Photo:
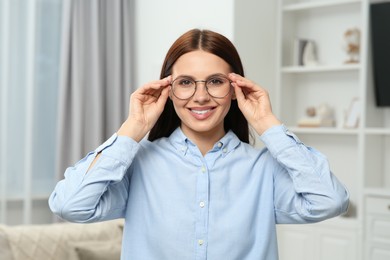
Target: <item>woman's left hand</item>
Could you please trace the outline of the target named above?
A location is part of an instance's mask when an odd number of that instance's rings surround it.
[[[237,74],[231,73],[230,72],[229,77],[232,82],[232,86],[234,87],[235,95],[240,109],[250,125],[254,128],[259,135],[260,135],[269,128],[276,125],[280,125],[282,123],[275,116],[272,111],[271,105],[268,93],[266,90],[249,80]]]

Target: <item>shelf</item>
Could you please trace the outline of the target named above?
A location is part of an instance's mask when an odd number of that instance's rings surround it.
[[[323,72],[328,72],[349,71],[358,71],[360,68],[360,64],[341,64],[343,65],[338,65],[330,66],[332,65],[314,66],[306,66],[308,67],[300,66],[291,66],[283,67],[282,70],[283,73],[302,73]]]
[[[375,135],[390,135],[390,129],[388,128],[366,128],[365,131],[366,134]]]
[[[390,197],[390,189],[388,188],[365,188],[364,191],[365,195],[372,196],[379,196],[384,197],[382,196],[389,197]]]
[[[371,55],[369,49],[369,1],[357,0],[279,0],[278,17],[277,51],[278,56],[276,85],[277,111],[282,121],[286,123],[288,129],[295,133],[303,143],[316,149],[326,156],[335,175],[348,189],[351,203],[348,212],[342,216],[324,221],[315,225],[319,232],[299,232],[305,230],[301,227],[294,228],[297,234],[302,234],[301,240],[310,242],[310,236],[317,234],[330,240],[311,243],[311,247],[321,248],[320,253],[315,251],[308,257],[300,255],[289,243],[291,236],[287,232],[280,240],[285,259],[329,259],[363,259],[363,246],[366,247],[364,228],[366,217],[364,209],[364,198],[369,194],[390,196],[389,154],[390,132],[389,114],[374,107],[370,61]],[[299,127],[300,119],[304,119],[313,111],[307,109],[314,107],[315,117],[327,112],[321,109],[321,104],[328,104],[332,110],[335,123],[333,127]],[[357,27],[360,31],[360,51],[357,63],[346,63],[349,58],[347,48],[349,42],[346,37],[347,30]],[[358,113],[360,121],[356,128],[344,128],[346,116],[350,113],[351,101],[356,98],[362,99]],[[311,66],[299,66],[306,57],[305,46],[296,40],[305,39],[314,41],[313,57],[318,61]],[[342,240],[343,250],[339,246]]]
[[[334,0],[330,1],[324,1],[308,2],[310,1],[285,5],[282,10],[286,12],[293,11],[299,11],[303,10],[314,9],[324,7],[329,7],[343,5],[356,4],[361,3],[361,0]]]
[[[309,128],[311,127],[302,127],[292,126],[287,128],[294,133],[314,134],[325,134],[344,135],[357,135],[358,133],[358,129],[350,129],[331,127],[315,127]]]

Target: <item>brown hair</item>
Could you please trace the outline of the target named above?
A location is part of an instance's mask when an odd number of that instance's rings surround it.
[[[244,76],[244,72],[241,60],[237,51],[232,42],[222,35],[213,31],[194,29],[185,33],[176,40],[168,51],[163,64],[160,76],[161,79],[171,75],[174,63],[183,55],[189,52],[197,50],[202,50],[218,56],[224,60],[230,65],[232,72]],[[178,126],[179,128],[181,122],[174,109],[172,100],[168,99],[166,103],[163,111],[156,123],[149,133],[148,140],[153,141],[162,137],[168,137]],[[249,143],[249,129],[247,121],[238,107],[237,100],[232,100],[231,107],[224,120],[224,128],[226,132],[232,130],[238,137],[243,142]]]

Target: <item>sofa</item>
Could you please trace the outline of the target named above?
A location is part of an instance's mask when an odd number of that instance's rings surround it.
[[[0,224],[0,259],[3,260],[119,260],[120,256],[123,226],[124,223],[122,219],[88,224],[64,223],[58,223],[39,225],[28,225],[12,226]]]

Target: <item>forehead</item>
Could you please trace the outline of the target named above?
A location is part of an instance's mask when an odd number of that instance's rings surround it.
[[[230,67],[228,63],[218,56],[211,53],[200,50],[196,50],[183,55],[177,60],[173,66],[172,71],[173,76],[184,75],[191,75],[197,77],[205,77],[212,74],[219,73],[226,74],[230,72]]]

